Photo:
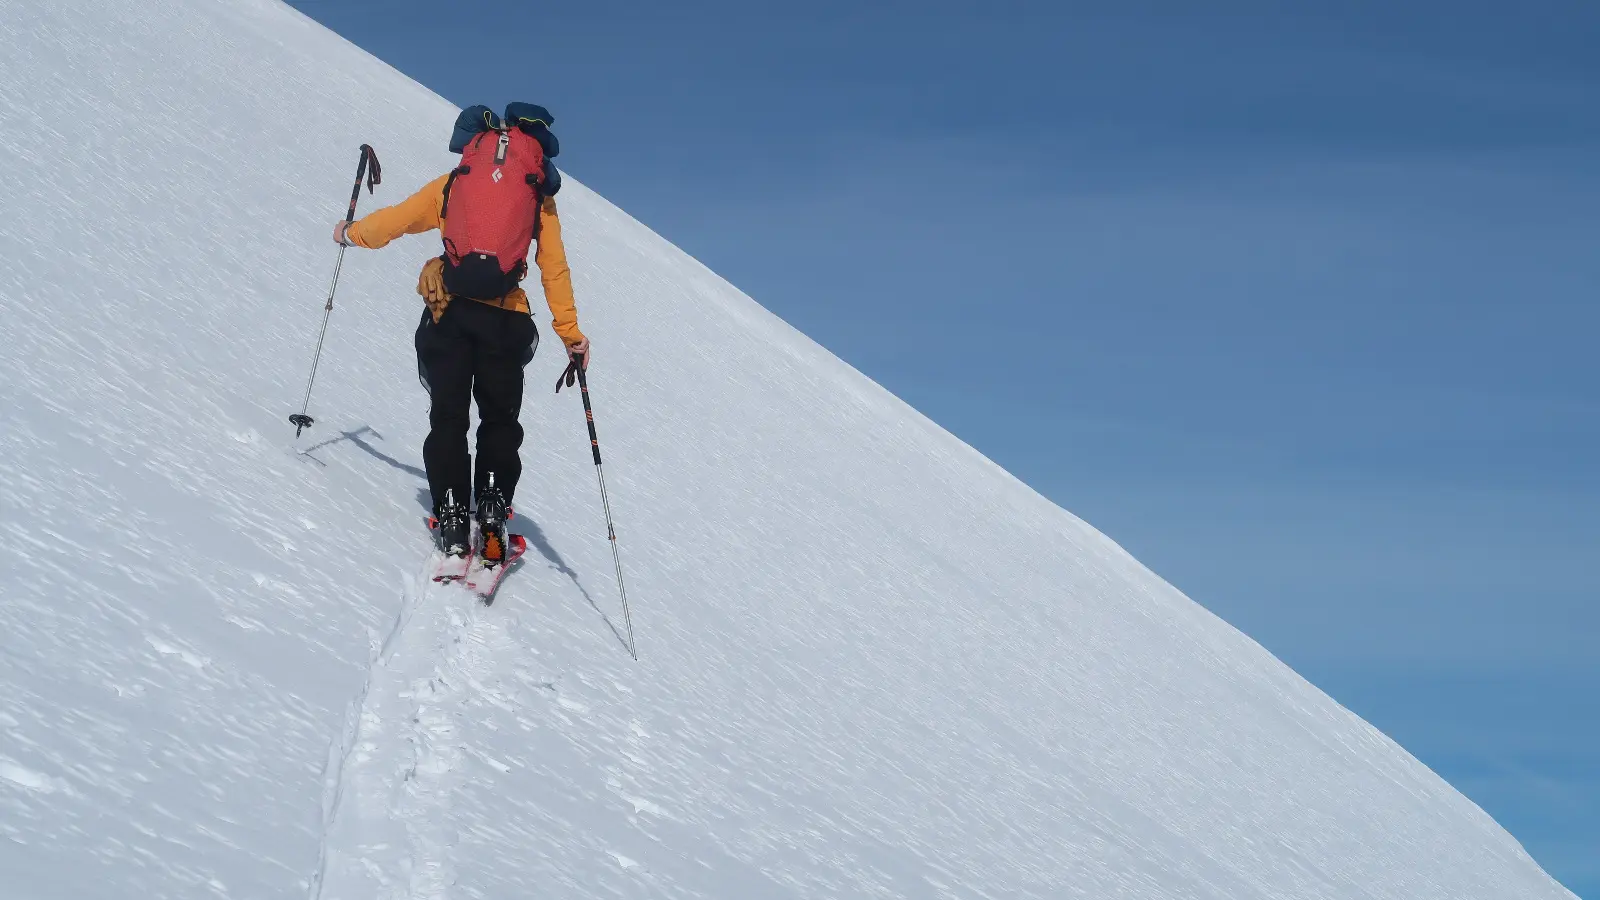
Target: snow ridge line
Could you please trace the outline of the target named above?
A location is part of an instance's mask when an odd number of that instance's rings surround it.
[[[347,705],[342,726],[331,738],[323,771],[322,820],[317,866],[308,891],[308,900],[321,900],[327,874],[330,837],[333,833],[344,798],[345,777],[353,751],[358,744],[362,715],[367,707],[376,672],[387,664],[398,638],[412,618],[422,596],[433,567],[431,554],[411,582],[403,586],[400,608],[383,639],[374,643],[360,689]]]

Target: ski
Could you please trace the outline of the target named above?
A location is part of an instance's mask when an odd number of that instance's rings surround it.
[[[450,583],[464,580],[467,576],[469,567],[472,561],[471,554],[459,557],[440,554],[435,550],[435,555],[440,557],[431,580],[437,583]]]
[[[504,562],[493,567],[485,567],[474,557],[466,578],[466,587],[472,591],[486,604],[492,603],[495,592],[499,584],[508,570],[520,559],[527,549],[526,539],[521,535],[513,534],[509,536],[509,553]]]

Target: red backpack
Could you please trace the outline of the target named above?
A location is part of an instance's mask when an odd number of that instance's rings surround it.
[[[540,142],[517,128],[485,131],[472,139],[463,150],[460,165],[452,171],[446,183],[441,211],[444,252],[443,282],[449,294],[483,300],[497,300],[512,292],[528,271],[527,256],[538,231],[545,158]]]

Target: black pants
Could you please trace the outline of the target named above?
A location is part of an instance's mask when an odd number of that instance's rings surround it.
[[[456,501],[468,504],[474,482],[481,489],[487,485],[489,472],[508,503],[512,500],[522,470],[518,452],[525,434],[518,420],[523,391],[523,369],[531,360],[540,337],[531,315],[462,298],[452,299],[437,324],[425,309],[415,336],[420,379],[430,394],[430,431],[422,452],[435,510],[443,501],[447,489],[454,489]],[[475,475],[467,443],[470,403],[476,399],[479,416]]]

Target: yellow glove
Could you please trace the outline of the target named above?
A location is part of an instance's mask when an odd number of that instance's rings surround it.
[[[445,289],[442,281],[443,259],[436,257],[428,260],[420,273],[417,292],[424,300],[433,317],[434,323],[438,322],[450,300],[450,295]]]

